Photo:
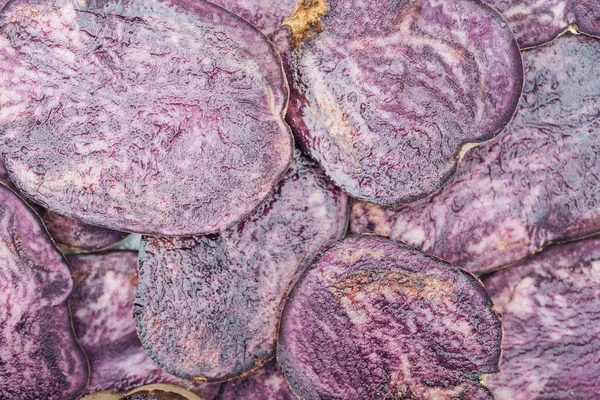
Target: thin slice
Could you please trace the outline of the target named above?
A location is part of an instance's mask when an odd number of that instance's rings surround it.
[[[514,33],[521,48],[528,48],[542,44],[554,39],[570,25],[575,25],[580,32],[600,36],[600,5],[597,0],[488,0],[487,3],[494,7],[504,16]]]
[[[256,26],[261,32],[267,36],[271,36],[276,30],[280,28],[283,21],[291,16],[296,8],[299,0],[213,0],[213,2],[231,11],[245,19]]]
[[[85,396],[80,400],[207,400],[206,398],[200,397],[196,394],[174,385],[166,384],[152,384],[136,388],[126,392],[114,393],[116,392],[98,392]]]
[[[48,400],[62,400],[77,399],[85,387],[88,380],[88,365],[85,357],[73,334],[67,302],[73,287],[73,283],[68,264],[49,238],[38,216],[13,191],[0,184],[0,278],[0,356],[0,399],[21,400],[41,399]]]
[[[498,314],[494,311],[491,300],[480,281],[469,273],[444,261],[428,256],[409,246],[378,236],[349,237],[333,245],[311,266],[291,292],[283,313],[278,342],[278,360],[293,391],[302,399],[359,399],[388,400],[404,398],[417,399],[492,399],[491,394],[479,381],[481,375],[497,372],[501,351],[502,327]]]
[[[549,243],[586,237],[600,230],[600,111],[600,40],[583,35],[577,36],[568,34],[549,44],[524,52],[526,80],[524,95],[515,118],[498,139],[469,151],[463,159],[459,172],[445,187],[431,197],[404,207],[393,209],[364,204],[353,204],[351,232],[373,232],[390,235],[478,274],[486,273],[538,251]]]
[[[146,384],[164,383],[177,385],[194,392],[208,400],[214,399],[220,385],[199,385],[168,374],[162,370],[148,357],[137,336],[135,325],[132,319],[132,311],[138,279],[137,265],[138,257],[137,252],[125,251],[117,251],[103,254],[68,255],[68,260],[72,267],[75,281],[75,290],[70,301],[75,333],[90,362],[90,381],[84,393],[92,393],[102,391],[127,391]]]
[[[272,360],[264,366],[250,373],[248,376],[227,382],[222,385],[217,400],[295,400],[297,399],[289,387],[282,373],[275,360]]]
[[[291,284],[324,246],[344,235],[346,229],[348,208],[347,197],[328,180],[314,162],[296,151],[295,160],[283,181],[269,199],[246,221],[219,235],[171,239],[144,237],[140,251],[140,278],[134,312],[139,336],[150,357],[167,372],[189,379],[200,381],[221,381],[238,376],[262,365],[274,356],[277,326],[285,296]]]
[[[596,399],[600,391],[600,340],[600,238],[593,238],[552,247],[526,261],[500,271],[483,281],[503,318],[505,332],[501,373],[488,378],[486,383],[495,396],[496,400],[563,399]]]
[[[292,159],[292,136],[283,119],[287,101],[287,89],[280,60],[271,43],[250,24],[206,0],[148,0],[76,2],[76,8],[67,0],[61,0],[55,5],[25,5],[26,0],[15,0],[3,10],[0,26],[0,149],[13,182],[29,198],[49,209],[84,222],[124,231],[166,235],[182,235],[215,232],[246,217],[268,196],[287,169]]]
[[[381,204],[393,204],[413,201],[437,190],[456,170],[460,151],[467,142],[478,142],[490,139],[508,123],[515,111],[522,88],[522,64],[518,46],[509,28],[498,13],[478,0],[367,1],[363,0],[302,0],[294,16],[285,22],[286,26],[273,37],[283,55],[291,90],[287,119],[300,143],[322,166],[335,183],[353,197]]]

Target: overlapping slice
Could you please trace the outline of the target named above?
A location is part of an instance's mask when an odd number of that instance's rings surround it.
[[[62,400],[77,399],[85,387],[88,380],[88,363],[73,334],[67,301],[72,290],[73,282],[68,265],[61,254],[52,243],[37,215],[13,192],[4,185],[0,185],[0,277],[0,365],[0,398],[15,400],[43,399],[48,400]]]
[[[285,19],[289,18],[294,12],[299,0],[214,0],[213,2],[229,10],[242,17],[253,24],[263,33],[267,36],[271,36],[281,25]]]
[[[366,1],[362,0],[302,0],[294,15],[274,38],[283,55],[291,88],[290,104],[287,119],[300,143],[324,168],[327,174],[346,192],[356,198],[381,204],[408,202],[429,194],[441,186],[455,172],[460,151],[467,142],[480,142],[491,138],[508,123],[516,108],[522,87],[522,65],[519,49],[510,30],[497,12],[477,0]]]
[[[173,384],[188,389],[208,400],[214,399],[219,388],[219,384],[199,385],[168,374],[159,368],[148,356],[140,343],[132,317],[132,311],[138,279],[137,268],[138,252],[116,251],[103,254],[91,254],[69,255],[68,260],[72,267],[75,280],[75,289],[70,301],[75,333],[90,362],[91,374],[86,393],[105,391],[123,392],[145,385],[159,383]]]
[[[246,21],[204,0],[146,0],[82,2],[63,0],[54,4],[25,5],[26,0],[16,0],[3,10],[0,31],[0,119],[1,148],[10,176],[20,190],[40,204],[61,214],[117,230],[166,235],[179,235],[215,232],[248,216],[269,194],[288,168],[292,157],[292,136],[282,117],[287,103],[287,89],[279,57],[268,40]]]
[[[576,36],[568,34],[547,45],[523,52],[526,80],[523,98],[514,120],[496,140],[469,151],[464,158],[459,171],[447,185],[431,197],[404,207],[393,209],[358,203],[353,205],[351,228],[353,232],[374,232],[402,240],[477,273],[484,273],[520,259],[550,243],[584,237],[600,230],[600,50],[600,40],[582,35]]]
[[[505,333],[501,373],[488,378],[486,382],[497,400],[527,400],[535,398],[570,399],[594,399],[600,392],[600,383],[597,378],[600,374],[600,344],[598,340],[600,336],[600,239],[596,237],[550,248],[528,260],[496,273],[484,281],[498,310],[502,314]]]
[[[329,181],[313,161],[296,151],[295,160],[283,181],[272,195],[249,219],[219,235],[173,239],[145,237],[140,250],[140,278],[134,312],[140,338],[151,358],[167,372],[199,381],[218,381],[232,378],[262,365],[274,355],[277,324],[284,299],[290,285],[305,267],[326,244],[343,236],[346,228],[348,207],[346,196]]]
[[[499,316],[493,309],[491,299],[480,282],[472,274],[438,259],[430,257],[411,247],[379,236],[349,237],[333,245],[306,272],[292,291],[283,312],[278,343],[278,360],[293,391],[300,397],[306,399],[368,399],[389,400],[401,398],[440,399],[492,399],[491,394],[479,381],[480,375],[497,372],[501,349],[502,328]]]
[[[494,7],[504,16],[515,35],[520,46],[526,48],[542,44],[555,38],[570,25],[575,25],[579,31],[593,35],[600,36],[600,8],[597,0],[490,0],[486,2]]]
[[[248,376],[227,382],[222,385],[217,400],[296,400],[296,397],[290,389],[286,381],[275,360],[272,360],[264,366],[250,373]]]

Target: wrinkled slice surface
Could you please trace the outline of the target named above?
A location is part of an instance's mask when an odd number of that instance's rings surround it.
[[[280,60],[269,41],[250,24],[207,1],[161,0],[102,1],[96,8],[83,4],[75,9],[65,0],[58,6],[24,6],[20,0],[10,4],[3,12],[0,30],[0,132],[7,169],[16,186],[34,201],[61,214],[93,224],[124,231],[166,235],[180,235],[215,232],[248,216],[259,203],[268,196],[289,166],[292,156],[292,136],[282,117],[287,101],[287,91]]]
[[[402,398],[437,399],[492,399],[490,392],[479,383],[479,375],[497,372],[501,349],[502,328],[500,320],[484,287],[472,274],[438,259],[430,257],[409,246],[378,236],[349,237],[333,245],[309,268],[292,291],[283,313],[278,342],[278,360],[293,391],[303,399],[369,399],[388,400]]]
[[[526,77],[524,95],[514,120],[496,140],[471,150],[464,157],[459,171],[447,185],[431,197],[404,207],[385,208],[364,204],[353,204],[351,227],[352,233],[373,232],[390,235],[476,273],[485,273],[525,257],[550,243],[584,237],[600,230],[600,108],[600,41],[591,37],[566,35],[549,44],[523,53]]]
[[[436,190],[455,172],[459,152],[465,143],[489,140],[508,123],[516,108],[522,87],[522,64],[519,49],[510,30],[497,12],[477,0],[387,2],[356,0],[303,1],[286,28],[277,33],[274,39],[281,51],[288,71],[291,93],[287,119],[300,143],[324,168],[327,174],[344,190],[353,197],[380,204],[393,204],[412,201]],[[304,29],[308,26],[314,29],[308,33]]]
[[[268,200],[246,221],[219,235],[167,239],[144,237],[140,251],[140,277],[134,311],[139,336],[150,357],[167,372],[189,379],[215,381],[230,379],[261,365],[274,356],[277,326],[284,298],[291,284],[307,265],[326,244],[343,236],[346,231],[348,198],[329,181],[315,163],[296,151],[295,160],[285,178]]]
[[[576,25],[581,32],[593,35],[600,35],[600,8],[597,0],[488,0],[487,3],[494,7],[504,16],[513,32],[521,48],[526,48],[542,44],[555,38],[570,25]]]
[[[68,260],[72,267],[75,281],[75,290],[70,301],[75,333],[89,360],[91,369],[90,380],[85,393],[92,393],[102,391],[127,391],[143,385],[162,383],[177,385],[201,395],[207,400],[214,399],[219,388],[219,384],[199,385],[171,375],[159,368],[148,356],[140,343],[132,317],[132,311],[138,279],[137,265],[138,257],[137,252],[125,251],[117,251],[103,254],[68,255]]]
[[[38,217],[14,192],[0,184],[0,277],[0,365],[0,398],[15,400],[43,399],[48,400],[61,400],[76,399],[84,389],[88,379],[88,363],[73,334],[67,301],[73,287],[73,282],[68,265],[60,253],[52,243]]]
[[[595,399],[600,391],[600,383],[597,378],[600,373],[600,344],[598,340],[600,336],[600,239],[592,238],[572,243],[552,247],[526,261],[502,270],[487,278],[484,282],[503,318],[504,330],[503,354],[501,366],[502,372],[487,379],[486,383],[497,400],[562,399]]]
[[[275,360],[272,360],[264,366],[250,373],[248,376],[230,381],[222,384],[217,400],[295,400],[297,399],[289,387]]]
[[[271,36],[281,25],[285,19],[291,17],[298,3],[298,0],[214,0],[213,3],[217,4],[231,11],[245,19],[257,27],[261,32],[267,36]]]

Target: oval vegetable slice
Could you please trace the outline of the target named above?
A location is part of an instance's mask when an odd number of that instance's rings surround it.
[[[218,400],[295,400],[297,399],[289,387],[275,360],[272,360],[264,366],[252,372],[244,377],[229,381],[221,385]]]
[[[11,3],[3,10],[0,31],[0,132],[2,139],[0,149],[11,177],[18,188],[37,203],[61,214],[89,223],[123,231],[165,235],[183,235],[216,232],[246,217],[267,197],[284,174],[292,159],[292,136],[283,118],[287,102],[287,88],[280,60],[271,43],[255,28],[240,18],[207,1],[159,0],[104,1],[72,4],[65,0],[53,5],[44,4],[30,5],[20,0]]]
[[[413,201],[438,189],[456,170],[460,151],[466,143],[489,140],[508,123],[515,111],[522,88],[522,64],[518,46],[510,30],[498,13],[478,0],[415,1],[303,0],[293,16],[284,23],[285,27],[274,38],[283,55],[291,90],[287,119],[300,143],[322,166],[335,183],[353,197],[380,204],[393,204]]]
[[[207,400],[215,398],[219,385],[199,385],[168,374],[161,369],[150,359],[141,345],[132,317],[132,311],[138,279],[137,263],[138,259],[138,252],[124,251],[115,251],[102,254],[73,254],[68,256],[68,260],[72,267],[75,284],[75,289],[70,301],[75,333],[90,362],[90,381],[84,393],[92,393],[102,391],[128,391],[140,386],[158,383],[173,384],[185,388],[202,396]]]
[[[586,237],[600,230],[600,161],[600,40],[583,35],[577,36],[568,34],[549,44],[523,52],[526,78],[524,95],[514,120],[495,141],[481,145],[467,153],[456,176],[436,194],[427,199],[396,209],[364,204],[353,204],[351,228],[353,233],[372,232],[389,235],[479,274],[486,273],[523,258],[551,243]]]
[[[88,363],[73,333],[67,302],[73,287],[73,283],[68,264],[49,238],[38,216],[13,191],[0,184],[0,284],[0,398],[15,400],[43,399],[48,400],[62,400],[77,399],[86,386],[88,379]]]
[[[284,20],[291,16],[296,8],[299,0],[214,0],[213,2],[229,10],[245,19],[257,27],[263,33],[267,36],[271,36],[280,27]]]
[[[597,378],[600,373],[600,348],[598,340],[600,336],[600,238],[591,238],[568,244],[554,246],[531,258],[496,273],[484,280],[498,310],[502,314],[505,331],[501,372],[487,379],[486,383],[497,400],[527,400],[535,398],[570,399],[593,399],[600,393],[600,383]]]
[[[349,237],[333,245],[309,268],[292,291],[283,312],[278,343],[278,360],[293,391],[302,399],[391,399],[406,398],[441,399],[449,398],[476,399],[492,399],[491,393],[479,382],[480,375],[497,372],[501,350],[502,328],[499,316],[493,309],[492,302],[480,281],[469,273],[444,261],[428,256],[409,246],[378,236]]]
[[[554,39],[570,25],[576,25],[576,29],[587,34],[600,36],[600,9],[597,0],[490,0],[486,2],[496,8],[506,19],[510,27],[513,31],[521,48],[526,48],[539,45]]]
[[[347,197],[328,180],[314,162],[297,152],[295,160],[283,181],[271,196],[252,217],[219,235],[183,238],[162,238],[144,237],[141,247],[139,265],[140,277],[134,311],[139,336],[150,357],[167,372],[195,381],[220,381],[233,378],[262,365],[274,356],[277,325],[284,299],[289,287],[306,266],[326,244],[343,236],[346,229],[348,206]]]

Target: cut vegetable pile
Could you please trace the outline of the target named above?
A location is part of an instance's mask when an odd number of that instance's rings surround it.
[[[596,0],[407,0],[401,1],[339,0],[0,0],[0,400],[488,400],[595,399],[600,391],[600,6]]]

